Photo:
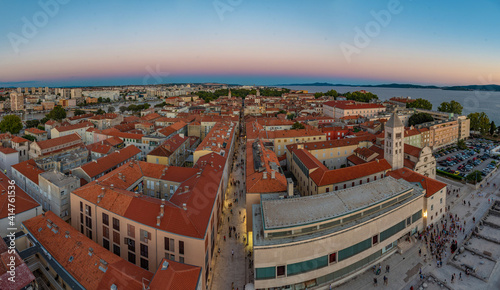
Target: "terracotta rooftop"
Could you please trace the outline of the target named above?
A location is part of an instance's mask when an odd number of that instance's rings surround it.
[[[246,162],[246,193],[270,193],[283,192],[287,190],[287,181],[285,176],[281,172],[278,158],[272,150],[265,148],[262,141],[256,142],[247,142],[246,153],[247,157]],[[258,162],[264,170],[262,171],[255,167],[254,158],[259,158]],[[275,177],[272,178],[271,171],[275,171]],[[266,179],[263,178],[264,172],[266,172]],[[257,145],[253,146],[254,143],[255,143],[261,146],[259,148]],[[258,154],[253,154],[257,152],[261,152]]]
[[[159,156],[168,157],[176,151],[183,143],[189,139],[188,137],[182,137],[178,134],[166,140],[162,145],[161,145],[151,151],[148,155],[155,156]]]
[[[35,277],[30,270],[23,260],[16,251],[9,253],[7,245],[3,239],[0,239],[0,289],[29,289],[27,288],[23,288],[29,286],[30,283],[35,280]],[[14,271],[16,275],[14,281],[9,281],[11,274],[7,271],[11,271],[12,261],[14,261],[15,265]]]
[[[13,168],[25,176],[33,182],[38,185],[38,180],[39,174],[44,172],[43,170],[38,167],[33,159],[28,160],[11,166]]]
[[[8,154],[19,153],[17,150],[13,149],[14,148],[0,146],[0,152],[4,154]]]
[[[422,149],[415,146],[410,145],[408,144],[404,144],[404,153],[418,158],[419,157],[422,150]]]
[[[24,130],[26,131],[24,132],[30,132],[28,133],[39,135],[37,134],[42,134],[47,133],[46,131],[38,129],[39,128],[29,128]]]
[[[118,137],[111,137],[102,141],[103,143],[108,145],[113,146],[113,147],[123,143],[123,140]]]
[[[105,142],[103,141],[99,142],[98,142],[88,145],[87,148],[90,152],[93,152],[101,154],[108,154],[112,150],[112,146],[106,144],[102,144]]]
[[[15,136],[13,138],[12,136],[11,142],[18,143],[28,142],[30,141],[26,139],[21,137]]]
[[[363,136],[359,137],[351,138],[338,139],[327,141],[311,142],[302,144],[305,149],[310,150],[319,150],[333,148],[337,148],[341,147],[357,145],[361,142],[372,142],[371,136]],[[297,148],[298,144],[292,144],[286,146],[288,150],[292,151]]]
[[[54,129],[60,132],[65,132],[73,130],[82,129],[80,128],[94,127],[94,125],[90,122],[83,122],[78,124],[63,126],[59,127],[55,127]]]
[[[354,166],[332,170],[326,170],[320,169],[316,170],[310,174],[310,178],[315,182],[317,186],[322,186],[344,182],[360,178],[371,175],[377,173],[386,171],[391,169],[390,165],[385,159],[381,159]]]
[[[333,107],[345,110],[366,109],[385,108],[385,106],[377,104],[365,103],[357,103],[353,101],[330,101],[323,104],[326,106]]]
[[[37,202],[18,186],[15,186],[15,200],[13,204],[15,207],[15,211],[17,215],[23,212],[40,206]],[[10,179],[4,174],[0,172],[0,190],[2,192],[0,196],[0,219],[6,218],[9,214],[9,208],[10,208],[8,199],[9,197],[8,192],[13,190],[8,187],[12,185],[9,184]]]
[[[411,183],[419,183],[426,191],[426,197],[430,197],[436,193],[440,190],[446,187],[446,184],[413,171],[406,168],[400,169],[388,172],[387,175],[399,179],[403,178],[405,180]]]
[[[36,143],[42,150],[45,149],[51,148],[53,147],[63,145],[77,141],[80,141],[80,143],[83,143],[80,136],[76,133],[75,133],[68,135],[51,139],[47,140],[33,142]]]
[[[137,147],[133,145],[129,145],[129,146],[114,152],[106,156],[100,158],[95,161],[90,162],[80,167],[91,179],[96,176],[111,169],[116,166],[135,156],[141,152]]]
[[[73,278],[86,289],[110,289],[111,285],[115,284],[118,289],[143,289],[142,278],[152,280],[153,274],[150,272],[124,260],[88,238],[76,230],[49,210],[45,215],[40,215],[23,222],[25,228]],[[102,264],[103,260],[107,265]]]
[[[201,268],[199,267],[176,262],[171,260],[164,259],[160,263],[160,265],[155,274],[150,284],[149,285],[150,289],[166,289],[177,290],[198,289],[201,284]]]
[[[86,114],[79,115],[77,116],[69,117],[68,120],[72,121],[77,120],[84,119],[94,116],[94,114],[92,113],[88,113]]]

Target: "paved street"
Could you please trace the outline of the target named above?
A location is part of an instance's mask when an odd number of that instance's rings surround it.
[[[231,175],[230,180],[235,180],[236,184],[229,186],[227,191],[222,220],[223,224],[218,235],[218,243],[220,246],[220,255],[215,258],[211,268],[214,269],[213,281],[210,289],[244,289],[244,285],[250,281],[253,276],[249,267],[249,261],[246,257],[248,252],[246,244],[246,223],[243,222],[246,217],[245,201],[244,170],[241,166],[241,159],[245,156],[242,146],[238,146],[235,153],[236,161],[240,166],[235,166]],[[231,237],[229,234],[229,227],[236,227],[236,232],[238,235],[238,239],[235,238],[235,232],[231,230]],[[238,200],[237,204],[235,201],[236,197]],[[231,252],[234,251],[234,256]]]

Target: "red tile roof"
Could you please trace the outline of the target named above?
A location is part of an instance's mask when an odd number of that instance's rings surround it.
[[[113,146],[113,147],[123,143],[123,140],[118,137],[111,137],[102,141],[104,142],[103,143],[108,145]]]
[[[118,151],[116,151],[106,156],[100,158],[95,161],[90,162],[80,167],[90,178],[92,178],[115,167],[129,159],[135,156],[141,152],[136,146],[130,145]]]
[[[275,172],[275,178],[273,179],[271,175],[272,169],[270,163],[274,163],[279,169],[279,161],[276,155],[272,150],[265,148],[263,142],[259,140],[260,150],[258,149],[261,153],[259,157],[262,161],[260,163],[267,173],[266,179],[263,178],[264,172],[260,172],[254,168],[254,157],[252,144],[255,142],[247,142],[247,146],[246,153],[247,157],[246,162],[246,193],[274,193],[287,191],[287,181],[285,176],[279,171]]]
[[[411,183],[418,182],[426,191],[426,198],[430,197],[436,193],[440,190],[446,187],[446,184],[413,171],[406,168],[400,169],[388,172],[387,175],[399,179],[403,178],[405,180]]]
[[[310,174],[310,178],[315,182],[317,186],[322,186],[331,184],[335,184],[352,180],[360,178],[377,173],[384,172],[391,169],[390,165],[384,158],[379,160],[373,161],[366,163],[354,166],[332,170],[324,170],[320,169],[316,170]]]
[[[28,132],[32,134],[42,134],[47,133],[46,131],[38,129],[39,128],[29,128],[24,130],[26,131],[24,132]]]
[[[12,138],[11,141],[11,142],[18,143],[28,142],[30,141],[26,139],[21,137],[16,136]]]
[[[142,289],[142,279],[151,280],[154,274],[150,272],[124,260],[88,238],[76,230],[49,210],[45,215],[40,215],[29,220],[22,222],[25,228],[50,254],[66,271],[86,289],[109,289],[112,284],[116,285],[118,289]],[[106,272],[101,270],[101,259],[107,263],[107,268]],[[49,219],[52,223],[52,228],[48,228]],[[54,232],[54,225],[57,225],[57,232]],[[92,255],[88,255],[90,247],[92,250]]]
[[[306,167],[310,170],[318,168],[326,171],[328,168],[324,165],[315,157],[307,150],[303,149],[295,149],[293,152]]]
[[[334,107],[345,110],[364,109],[366,109],[385,108],[385,106],[379,104],[363,103],[357,103],[353,101],[328,101],[330,102],[325,102],[323,105],[325,106]]]
[[[8,192],[13,190],[8,188],[12,186],[9,183],[10,179],[4,174],[0,172],[0,191],[2,191],[0,198],[0,219],[7,218],[12,209],[12,207],[8,205],[10,204],[14,205],[16,215],[34,208],[41,206],[23,190],[19,186],[15,186],[15,200],[13,204],[8,201],[9,196]],[[9,212],[9,208],[11,209]]]
[[[162,289],[177,290],[198,289],[199,285],[201,282],[201,268],[177,262],[170,260],[164,258],[161,262],[159,267],[156,272],[149,286],[150,289]]]
[[[106,144],[102,144],[105,142],[103,140],[102,142],[98,142],[88,145],[87,148],[90,152],[93,152],[101,154],[108,154],[112,150],[112,146]]]
[[[16,251],[9,253],[7,245],[3,239],[0,239],[0,289],[23,289],[36,279],[35,277],[25,263],[21,258]],[[11,273],[7,272],[11,270],[12,262],[14,260],[14,266],[15,277],[14,281],[10,281]]]
[[[404,144],[404,153],[418,158],[419,157],[422,150],[422,149],[408,144]]]
[[[68,143],[74,142],[79,140],[81,144],[82,143],[83,143],[80,136],[76,133],[72,134],[47,140],[33,142],[36,143],[42,150],[45,149],[51,148],[53,147],[67,144]]]
[[[73,125],[70,125],[58,127],[53,128],[59,132],[65,132],[73,130],[75,130],[83,128],[94,127],[94,124],[90,122],[84,122]]]
[[[335,148],[349,146],[357,145],[361,142],[367,142],[365,141],[373,142],[372,136],[365,136],[350,138],[338,139],[327,141],[323,141],[315,142],[303,143],[304,149],[310,150],[320,150],[330,148]],[[297,148],[298,144],[292,144],[286,146],[289,151],[292,151]]]
[[[13,168],[25,176],[33,182],[38,185],[38,180],[39,174],[44,172],[43,170],[38,167],[33,159],[28,160],[11,166]]]
[[[8,154],[19,153],[18,151],[12,148],[8,147],[4,147],[0,146],[0,152],[2,152],[4,154]]]
[[[190,138],[188,137],[182,137],[178,134],[166,140],[162,145],[161,145],[151,151],[148,155],[155,156],[169,157],[171,155],[185,142]]]

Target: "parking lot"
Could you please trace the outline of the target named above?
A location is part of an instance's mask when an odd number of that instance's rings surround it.
[[[460,149],[455,145],[449,146],[434,153],[437,163],[437,169],[461,176],[465,177],[472,172],[479,171],[483,177],[489,174],[494,168],[500,164],[499,156],[490,155],[490,150],[498,146],[498,142],[480,139],[471,139],[466,142],[467,149]]]

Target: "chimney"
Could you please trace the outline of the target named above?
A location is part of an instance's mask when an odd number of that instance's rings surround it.
[[[164,205],[163,203],[160,207],[160,216],[163,217],[164,213]]]
[[[186,210],[187,210],[187,206],[186,203],[183,203],[183,209]]]
[[[161,204],[164,205],[165,205],[165,200],[163,197],[161,200]]]
[[[189,186],[184,186],[185,192],[189,191]]]
[[[114,184],[111,184],[110,187],[112,189],[114,189]]]
[[[180,135],[179,133],[180,138],[184,138],[184,134],[182,132]]]
[[[157,226],[160,226],[161,218],[160,216],[157,216]]]
[[[135,192],[135,197],[139,197],[140,196],[139,192]]]
[[[106,272],[108,267],[108,263],[105,260],[101,259],[100,258],[100,263],[99,268],[102,272]]]
[[[93,255],[93,248],[89,247],[88,255],[91,256]]]
[[[103,187],[101,188],[102,194],[103,196],[105,193],[105,187]]]
[[[70,238],[70,232],[69,231],[65,231],[65,236],[66,238]]]
[[[267,179],[267,171],[264,171],[263,174],[263,179]]]
[[[102,195],[98,195],[97,198],[97,203],[101,203],[100,202],[102,198]]]
[[[275,172],[273,169],[271,172],[271,179],[275,179]]]

